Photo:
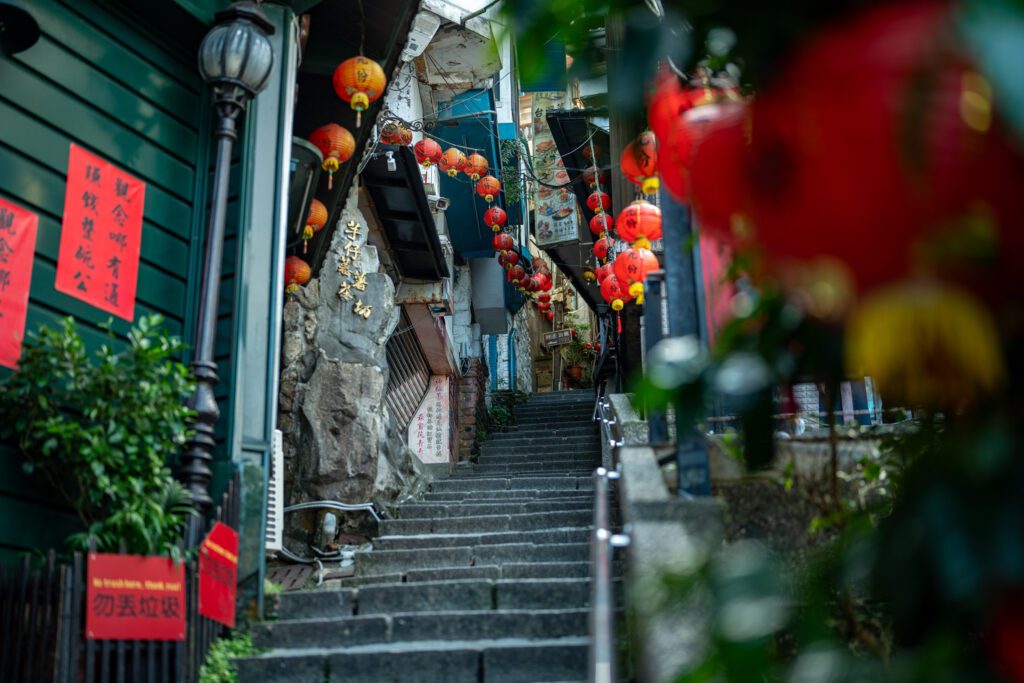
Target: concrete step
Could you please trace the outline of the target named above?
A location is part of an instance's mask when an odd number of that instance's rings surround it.
[[[459,478],[437,479],[431,483],[431,492],[460,492],[513,490],[517,491],[526,490],[560,490],[593,490],[594,482],[592,477],[555,477],[551,476],[539,477],[522,476],[513,478],[501,477],[482,479]]]
[[[432,491],[425,494],[422,498],[423,502],[445,501],[457,501],[481,503],[517,501],[524,502],[529,500],[556,499],[579,497],[593,500],[594,493],[592,488],[583,490],[554,488],[542,490],[530,489],[491,489],[471,491]]]
[[[505,464],[530,464],[539,462],[546,463],[587,464],[600,464],[601,458],[599,453],[575,452],[567,449],[542,455],[537,455],[530,453],[507,453],[483,452],[478,458],[476,465]]]
[[[327,681],[331,683],[533,683],[578,680],[585,678],[589,638],[578,636],[544,640],[513,639],[424,641],[276,651],[235,660],[241,683],[305,683]]]
[[[578,477],[586,477],[592,475],[597,465],[591,464],[578,465],[574,464],[553,463],[548,466],[541,465],[484,465],[477,469],[468,470],[456,473],[455,477],[461,479],[488,479],[496,477],[535,476]]]
[[[433,534],[382,536],[373,540],[375,550],[408,550],[418,548],[441,548],[518,543],[546,544],[551,543],[581,543],[589,541],[590,527],[581,526],[568,528],[531,531],[500,532],[480,534]]]
[[[289,620],[256,624],[252,631],[254,646],[265,649],[330,648],[342,643],[347,646],[375,643],[411,642],[428,640],[451,641],[477,639],[548,639],[586,636],[588,631],[588,611],[580,609],[568,610],[499,610],[486,612],[468,611],[429,613],[400,613],[392,615],[365,615],[328,619]]]
[[[516,432],[516,437],[499,440],[488,440],[483,443],[481,447],[490,447],[519,448],[535,446],[551,447],[568,445],[572,446],[599,443],[599,434],[596,429],[590,432],[577,434],[549,435],[538,429],[537,433],[523,432]]]
[[[539,579],[543,578],[560,579],[567,578],[586,579],[590,576],[591,566],[589,561],[567,561],[563,562],[515,562],[498,565],[489,565],[411,570],[403,574],[399,573],[348,577],[339,581],[339,586],[343,588],[356,588],[360,586],[476,579],[498,580],[505,579]],[[616,570],[620,575],[622,570]]]
[[[454,517],[545,512],[592,509],[592,502],[586,499],[576,500],[555,499],[524,502],[477,504],[463,504],[450,502],[440,503],[410,503],[402,505],[397,511],[397,519],[445,518]]]
[[[499,565],[505,563],[585,561],[589,555],[588,545],[584,543],[559,543],[545,544],[523,543],[386,550],[377,550],[356,555],[356,575],[361,576],[405,573],[414,570]]]
[[[506,431],[490,433],[488,440],[484,443],[496,443],[501,441],[540,437],[541,433],[532,427],[522,428],[518,426],[512,426]],[[595,422],[581,425],[575,425],[546,430],[542,433],[554,437],[585,436],[599,433]]]
[[[521,430],[528,426],[532,429],[539,430],[549,427],[553,428],[575,426],[585,426],[593,423],[590,409],[583,409],[567,409],[555,411],[540,410],[517,413],[514,422]]]
[[[599,438],[588,438],[587,440],[573,443],[559,442],[550,443],[540,440],[531,443],[513,444],[506,442],[484,443],[481,447],[481,455],[548,454],[583,452],[596,455],[601,454],[601,443]]]
[[[589,523],[592,514],[590,510],[576,510],[578,511],[533,513],[505,515],[491,515],[468,518],[457,517],[442,519],[390,519],[382,521],[380,525],[380,535],[389,535],[437,533],[479,533],[501,531],[526,531],[530,530],[585,526]],[[467,480],[468,483],[487,480]]]

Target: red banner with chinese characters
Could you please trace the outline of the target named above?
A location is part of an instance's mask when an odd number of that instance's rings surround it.
[[[133,320],[141,241],[145,183],[72,143],[70,149],[62,230],[55,287],[62,292],[129,321]]]
[[[20,358],[26,318],[38,223],[38,215],[0,198],[0,365],[15,369]]]
[[[90,553],[88,557],[86,634],[88,639],[141,640],[184,640],[186,632],[185,565],[164,557]]]
[[[235,612],[238,563],[239,535],[237,531],[218,521],[200,545],[199,566],[199,611],[201,615],[225,625],[231,628],[235,628]]]

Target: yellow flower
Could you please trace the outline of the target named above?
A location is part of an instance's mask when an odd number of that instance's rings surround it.
[[[997,329],[988,310],[979,301],[959,289],[935,283],[915,283],[893,287],[871,295],[856,310],[847,327],[846,346],[847,364],[851,374],[872,376],[887,402],[913,407],[921,406],[944,409],[963,409],[981,397],[997,390],[1005,380],[1006,370]]]

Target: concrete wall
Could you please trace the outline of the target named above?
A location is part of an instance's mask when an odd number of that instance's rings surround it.
[[[509,324],[511,330],[514,330],[513,344],[515,348],[516,364],[515,373],[516,377],[515,390],[529,393],[533,391],[533,365],[529,319],[530,311],[530,306],[523,306],[511,320]],[[513,388],[510,382],[509,366],[510,362],[509,343],[509,334],[494,335],[497,341],[495,378],[497,390],[509,390]],[[484,343],[485,353],[489,364],[491,361],[489,343]]]

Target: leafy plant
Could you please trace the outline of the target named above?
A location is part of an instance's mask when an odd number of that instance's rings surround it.
[[[194,386],[185,366],[173,359],[184,349],[181,341],[162,332],[163,317],[147,315],[129,332],[127,346],[117,351],[108,325],[110,340],[90,355],[73,319],[67,317],[57,329],[45,328],[27,338],[18,370],[0,385],[0,430],[6,438],[16,438],[27,459],[26,471],[40,471],[64,500],[75,510],[85,530],[67,538],[71,548],[116,552],[123,546],[128,553],[179,555],[178,540],[187,517],[193,513],[189,492],[173,478],[167,463],[180,451],[190,433],[189,426],[193,412],[183,405]]]
[[[506,204],[510,207],[519,203],[523,193],[521,172],[519,166],[519,154],[522,142],[517,138],[500,140],[499,145],[501,164],[500,180],[506,200]]]
[[[258,649],[253,644],[251,635],[247,633],[237,633],[229,638],[222,638],[213,643],[200,670],[199,679],[200,683],[238,683],[238,672],[232,661],[233,658],[251,656],[259,653]]]

